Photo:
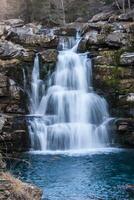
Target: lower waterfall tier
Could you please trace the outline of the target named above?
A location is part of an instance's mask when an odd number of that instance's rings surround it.
[[[29,121],[29,125],[31,136],[31,141],[33,141],[32,145],[33,149],[44,150],[42,151],[49,150],[67,150],[80,149],[97,148],[101,148],[105,147],[109,145],[109,140],[107,132],[108,122],[110,121],[106,121],[102,124],[98,126],[94,124],[86,123],[59,123],[48,125],[46,125],[46,123],[50,123],[50,115],[48,119],[48,121],[46,118],[38,117],[32,117]]]

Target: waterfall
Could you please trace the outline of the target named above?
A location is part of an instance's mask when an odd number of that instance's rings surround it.
[[[107,104],[106,100],[102,97],[95,93],[92,86],[92,68],[91,61],[87,53],[76,53],[76,49],[73,47],[70,49],[66,49],[66,48],[59,52],[56,70],[53,73],[49,78],[48,83],[49,86],[46,91],[42,91],[43,80],[40,80],[40,76],[39,61],[38,54],[36,55],[32,74],[31,93],[31,114],[34,114],[34,116],[29,117],[28,123],[31,140],[31,146],[33,150],[49,151],[66,150],[79,150],[95,148],[103,148],[109,146],[109,137],[108,130],[109,114],[107,108]]]

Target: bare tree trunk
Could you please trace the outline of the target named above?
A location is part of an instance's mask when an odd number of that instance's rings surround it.
[[[115,0],[116,5],[119,10],[121,11],[121,10],[118,0]]]
[[[128,7],[131,11],[131,0],[128,0]]]
[[[123,12],[124,14],[125,12],[125,0],[123,0],[122,6]]]

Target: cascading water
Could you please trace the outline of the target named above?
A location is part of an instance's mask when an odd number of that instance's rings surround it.
[[[57,67],[54,73],[49,77],[48,84],[49,86],[46,92],[42,92],[43,85],[42,80],[40,80],[39,64],[38,55],[36,55],[32,76],[32,82],[31,86],[32,90],[31,99],[31,114],[35,115],[29,119],[29,130],[31,138],[31,145],[33,150],[50,151],[50,150],[54,151],[61,150],[63,151],[68,150],[87,150],[93,148],[101,148],[109,146],[109,140],[108,127],[109,115],[107,109],[107,104],[104,98],[101,97],[94,92],[92,86],[92,72],[91,61],[87,53],[79,54],[75,52],[76,48],[66,49],[59,52]]]

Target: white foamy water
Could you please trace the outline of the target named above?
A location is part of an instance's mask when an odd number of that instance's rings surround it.
[[[66,151],[70,150],[75,152],[84,151],[84,152],[92,149],[97,149],[104,148],[108,147],[110,143],[109,139],[108,126],[110,120],[109,115],[107,108],[107,103],[104,98],[98,95],[93,91],[92,84],[92,70],[91,61],[88,57],[87,53],[80,54],[76,53],[77,46],[78,40],[76,40],[76,43],[73,48],[69,49],[63,44],[63,50],[59,52],[58,60],[56,69],[52,75],[50,76],[48,81],[49,85],[48,89],[44,93],[43,86],[43,82],[40,78],[40,72],[39,59],[37,54],[36,56],[32,74],[31,93],[31,111],[30,115],[35,115],[29,118],[29,130],[31,138],[31,146],[33,150],[41,151],[46,152],[55,152]]]

